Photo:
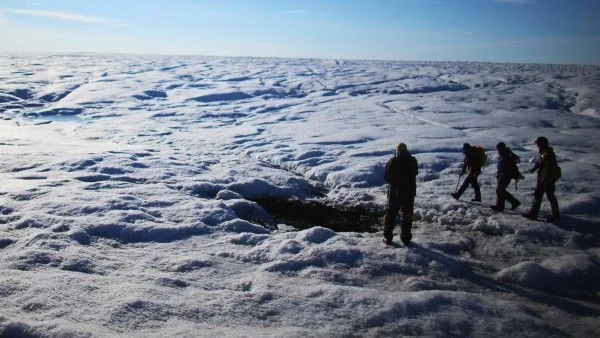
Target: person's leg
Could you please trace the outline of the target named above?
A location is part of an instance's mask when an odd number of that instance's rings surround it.
[[[393,231],[395,227],[397,215],[400,209],[400,201],[397,195],[398,192],[390,187],[388,191],[388,207],[384,219],[384,238],[387,243],[391,242],[393,238]]]
[[[412,238],[412,232],[411,234],[412,227],[414,207],[414,200],[415,196],[406,196],[402,204],[402,214],[401,235],[401,239],[404,244],[407,245],[409,244]]]
[[[472,180],[471,178],[472,183],[471,183],[474,189],[475,195],[474,201],[481,202],[481,195],[480,186],[477,179],[477,175],[472,175]]]
[[[504,208],[506,200],[507,201],[511,204],[511,209],[516,209],[520,204],[520,203],[507,189],[510,184],[511,180],[511,178],[506,177],[502,177],[501,183],[500,185],[502,189],[502,192],[501,192],[503,200],[502,203],[502,208]]]
[[[529,218],[537,218],[541,205],[542,198],[545,193],[546,188],[544,183],[538,181],[534,194],[534,198],[530,211],[525,216]]]
[[[506,200],[511,204],[511,209],[515,209],[521,204],[520,201],[511,194],[505,189],[504,191],[505,191],[504,195]],[[510,181],[509,182],[510,184]]]
[[[460,197],[471,184],[472,177],[473,176],[469,174],[465,179],[465,180],[462,184],[459,189],[453,196],[455,196],[456,199],[460,198]]]
[[[505,179],[504,181],[501,176],[497,179],[496,198],[496,203],[492,208],[493,210],[498,211],[503,211],[505,204],[505,196],[506,190],[504,184]]]
[[[550,203],[552,212],[552,216],[547,220],[552,221],[556,221],[560,219],[560,214],[559,209],[558,202],[555,195],[555,186],[554,182],[548,182],[546,185],[546,195]]]

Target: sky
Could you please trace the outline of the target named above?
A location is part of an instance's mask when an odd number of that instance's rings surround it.
[[[0,0],[0,52],[36,52],[69,53],[75,52],[239,56],[426,61],[470,61],[593,64],[600,64],[600,25],[596,22],[600,14],[600,1],[596,0],[286,0],[108,0],[99,1],[39,0],[34,1]]]

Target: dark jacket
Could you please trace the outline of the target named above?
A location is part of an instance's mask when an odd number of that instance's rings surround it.
[[[557,159],[552,147],[547,147],[541,154],[540,158],[536,162],[534,167],[531,172],[538,170],[538,182],[545,182],[549,180],[553,182],[559,178]]]
[[[513,154],[509,147],[499,151],[499,155],[497,166],[497,178],[503,178],[510,179],[518,177],[520,174],[517,165],[517,159],[518,159],[517,155]]]
[[[463,167],[461,171],[461,175],[465,173],[468,169],[469,174],[473,174],[477,177],[481,172],[482,165],[480,157],[475,147],[470,147],[465,153],[463,164]]]
[[[390,185],[390,190],[400,194],[405,194],[408,196],[416,196],[416,177],[418,174],[418,164],[416,158],[412,156],[408,153],[404,152],[390,159],[385,166],[384,178]]]

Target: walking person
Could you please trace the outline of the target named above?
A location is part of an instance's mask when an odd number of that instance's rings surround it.
[[[537,183],[534,195],[534,199],[530,211],[522,215],[529,219],[537,219],[543,197],[545,193],[551,205],[552,215],[547,218],[547,222],[556,222],[560,220],[560,216],[558,202],[555,195],[555,183],[561,176],[561,170],[557,163],[557,159],[552,147],[549,146],[549,142],[547,138],[542,136],[537,138],[535,142],[537,144],[540,156],[535,165],[530,171],[532,173],[537,170]]]
[[[468,143],[463,143],[463,152],[464,156],[463,165],[461,172],[459,175],[459,180],[468,170],[468,175],[458,191],[451,194],[457,201],[460,197],[470,185],[474,188],[475,198],[471,201],[477,202],[481,202],[481,195],[480,186],[477,179],[481,172],[481,169],[485,162],[486,158],[484,149],[479,146],[472,146]]]
[[[517,165],[519,158],[508,148],[504,142],[499,142],[496,147],[499,157],[497,167],[497,177],[496,200],[496,204],[489,207],[496,212],[503,212],[505,205],[505,201],[508,201],[511,205],[511,210],[514,210],[520,206],[521,202],[506,190],[512,179],[519,179],[520,175]]]
[[[390,159],[385,166],[384,177],[385,181],[389,183],[388,194],[388,202],[387,211],[384,220],[384,242],[389,245],[392,243],[393,235],[393,231],[396,224],[396,218],[400,209],[402,212],[402,218],[400,239],[405,245],[409,245],[412,238],[411,230],[412,226],[414,203],[416,192],[416,177],[418,173],[418,164],[416,158],[409,153],[404,143],[399,143],[396,149],[395,156]]]

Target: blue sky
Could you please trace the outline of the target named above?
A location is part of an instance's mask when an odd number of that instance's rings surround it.
[[[600,15],[600,0],[244,0],[20,0],[0,0],[0,52],[88,52],[249,56],[306,57],[348,59],[429,60],[600,64],[600,24],[596,23]]]

